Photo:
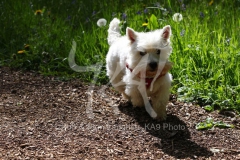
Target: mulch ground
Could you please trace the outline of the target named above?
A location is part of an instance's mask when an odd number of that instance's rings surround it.
[[[167,111],[168,115],[166,121],[160,122],[152,119],[147,113],[144,108],[134,108],[128,103],[122,100],[120,95],[108,86],[92,86],[77,80],[62,82],[53,77],[44,77],[38,74],[31,72],[25,72],[10,70],[9,68],[1,67],[0,72],[0,159],[111,159],[240,159],[240,118],[236,113],[229,111],[224,112],[220,114],[216,111],[209,113],[200,107],[190,104],[179,102],[172,95],[169,102]],[[211,117],[216,121],[222,121],[230,124],[234,124],[235,128],[222,129],[216,128],[210,130],[198,131],[195,128],[196,124],[207,119],[207,117]]]

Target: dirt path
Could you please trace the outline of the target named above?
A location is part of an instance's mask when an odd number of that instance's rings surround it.
[[[158,122],[149,117],[144,108],[134,108],[129,104],[121,100],[118,94],[108,87],[104,91],[104,86],[94,87],[92,99],[92,105],[89,98],[89,86],[77,80],[62,82],[50,77],[45,77],[29,72],[12,71],[7,68],[0,68],[0,159],[44,159],[48,158],[53,159],[114,159],[203,159],[240,159],[240,119],[232,112],[226,112],[226,115],[217,114],[217,111],[210,113],[205,112],[201,107],[197,107],[190,104],[180,103],[173,99],[169,102],[168,109],[168,117],[166,121],[162,122]],[[212,130],[202,131],[197,131],[194,126],[205,119],[211,117],[217,120],[236,125],[234,129],[222,129],[216,128]],[[93,119],[88,117],[94,115]]]

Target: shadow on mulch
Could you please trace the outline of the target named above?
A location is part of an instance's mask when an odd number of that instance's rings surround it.
[[[190,133],[188,129],[186,124],[176,116],[168,113],[167,118],[165,121],[160,122],[151,118],[146,111],[145,108],[141,108],[137,107],[137,108],[130,106],[123,106],[120,104],[118,108],[121,112],[134,118],[138,124],[142,127],[149,133],[161,141],[160,145],[157,143],[152,145],[162,150],[165,153],[176,158],[190,158],[205,157],[205,158],[209,157],[213,155],[213,153],[211,152],[206,148],[199,145],[193,141],[191,141]]]

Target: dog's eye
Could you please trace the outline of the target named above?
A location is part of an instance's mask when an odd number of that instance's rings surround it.
[[[147,53],[145,52],[140,52],[140,55],[143,56]]]
[[[157,52],[158,56],[159,54],[160,56],[161,50],[158,49]]]

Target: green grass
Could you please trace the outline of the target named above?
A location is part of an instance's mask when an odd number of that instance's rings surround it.
[[[8,0],[2,0],[0,4],[1,14],[0,25],[0,65],[6,65],[11,67],[37,71],[46,75],[53,75],[68,78],[80,78],[85,81],[90,81],[94,77],[92,72],[81,73],[76,72],[69,67],[68,58],[72,45],[73,39],[77,43],[75,60],[78,65],[83,66],[87,66],[95,64],[98,62],[105,63],[105,57],[108,50],[107,39],[107,35],[108,23],[115,17],[121,18],[123,24],[122,34],[125,34],[124,27],[129,26],[138,31],[145,31],[150,29],[141,25],[148,20],[149,24],[155,20],[150,19],[151,15],[155,15],[157,19],[157,25],[152,26],[153,29],[169,24],[171,25],[173,34],[172,38],[173,52],[171,56],[171,61],[175,64],[171,72],[174,78],[172,92],[178,95],[179,100],[194,102],[204,106],[206,105],[216,109],[233,109],[240,112],[240,48],[239,44],[240,22],[238,15],[240,15],[240,0],[235,0],[229,1],[225,0],[219,1],[215,1],[210,5],[210,0],[206,1],[200,0],[195,1],[185,0],[180,1],[170,0],[165,0],[158,4],[152,0],[137,0],[133,1],[119,0],[105,0],[101,1],[91,0],[62,0],[58,1],[54,0],[45,1],[33,0],[18,1]],[[104,65],[98,78],[98,83],[107,83],[108,79],[105,75]],[[106,26],[99,28],[96,23],[99,18],[105,18],[108,22]],[[172,18],[173,14],[178,12],[183,15],[183,20],[179,22],[175,22]],[[36,15],[34,14],[36,10],[43,10],[42,14]],[[126,20],[122,15],[124,12],[127,16]],[[21,54],[17,52],[22,50],[26,50]],[[30,47],[25,48],[26,43]]]

